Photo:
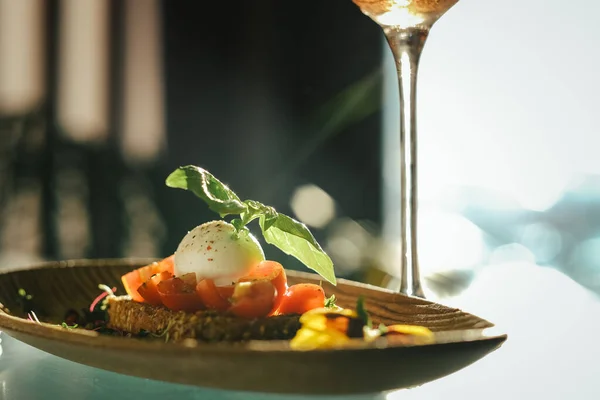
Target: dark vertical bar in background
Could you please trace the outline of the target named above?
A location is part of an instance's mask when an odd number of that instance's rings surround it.
[[[46,85],[45,118],[46,123],[45,130],[45,144],[42,158],[41,177],[42,191],[41,212],[42,256],[48,259],[58,259],[57,229],[55,220],[56,208],[56,200],[54,188],[55,157],[54,159],[57,132],[56,127],[57,75],[58,43],[58,32],[59,28],[58,19],[58,0],[47,0],[45,5],[46,25],[45,45],[46,49]]]
[[[119,191],[121,180],[124,174],[124,165],[118,146],[118,133],[121,109],[122,73],[123,23],[124,7],[121,0],[111,0],[109,15],[109,77],[109,113],[108,136],[106,142],[100,146],[84,146],[89,155],[87,162],[87,179],[89,191],[89,212],[91,225],[92,243],[89,256],[93,258],[112,257],[119,257],[122,251],[123,223],[123,209]]]

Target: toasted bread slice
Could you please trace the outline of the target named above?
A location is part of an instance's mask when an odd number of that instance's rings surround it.
[[[289,315],[275,316],[256,319],[247,319],[211,311],[201,311],[194,313],[188,313],[181,311],[175,312],[161,306],[155,306],[121,298],[109,298],[108,303],[109,328],[118,330],[137,335],[145,331],[149,333],[163,337],[168,341],[178,342],[188,338],[211,342],[231,342],[251,340],[288,340],[294,337],[296,333],[300,328],[299,315]]]

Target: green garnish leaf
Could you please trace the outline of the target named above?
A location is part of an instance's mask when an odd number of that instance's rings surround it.
[[[295,257],[332,284],[337,284],[332,261],[318,243],[306,225],[288,216],[277,212],[274,208],[253,200],[242,201],[232,190],[207,171],[199,167],[189,165],[179,168],[170,174],[166,180],[167,186],[191,191],[197,196],[206,202],[211,210],[218,213],[221,217],[238,214],[240,218],[234,218],[231,222],[238,232],[247,230],[246,225],[255,219],[259,219],[259,224],[263,235],[267,243],[274,245],[287,254]]]
[[[356,312],[359,319],[360,318],[368,328],[372,328],[372,322],[369,315],[366,310],[364,302],[364,298],[361,294],[357,300]]]
[[[78,326],[78,324],[74,324],[73,326],[69,326],[66,322],[62,322],[61,326],[64,328],[69,329],[76,329]]]
[[[18,291],[18,295],[26,300],[32,300],[33,296],[29,294],[26,293],[25,289],[21,288],[19,288]]]
[[[265,221],[265,230],[269,229],[277,219],[278,214],[274,208],[263,204],[257,201],[251,200],[245,200],[244,203],[247,207],[247,211],[241,214],[241,218],[245,225],[257,218],[264,217]]]
[[[240,214],[247,211],[247,207],[233,191],[207,171],[199,167],[193,166],[185,166],[179,168],[169,175],[166,180],[167,186],[191,191],[197,196],[204,200],[212,211],[216,212],[222,217],[232,214]]]
[[[265,216],[261,216],[259,221],[263,235],[267,243],[273,244],[285,253],[293,256],[302,262],[309,268],[315,271],[326,280],[335,285],[336,279],[333,267],[333,263],[329,256],[325,253],[306,226],[302,223],[288,216],[278,213],[274,222],[267,228]]]
[[[332,308],[336,307],[335,301],[336,303],[336,299],[335,295],[332,294],[330,297],[325,299],[324,306],[326,308]]]
[[[163,333],[157,334],[150,333],[150,335],[151,335],[156,338],[160,338],[164,337],[165,338],[165,342],[168,342],[170,337],[170,330],[173,324],[173,321],[169,321],[169,322],[162,332]]]
[[[246,227],[242,219],[238,218],[236,218],[232,220],[231,223],[235,228],[238,232]]]

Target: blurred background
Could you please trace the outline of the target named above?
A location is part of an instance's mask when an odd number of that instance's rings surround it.
[[[230,185],[242,198],[260,200],[306,223],[333,258],[338,275],[394,289],[398,288],[398,95],[394,64],[380,29],[357,10],[350,0],[243,0],[220,2],[137,0],[0,0],[0,269],[45,260],[90,257],[168,256],[189,229],[216,216],[194,195],[165,187],[164,179],[178,165],[199,164]],[[510,375],[495,398],[512,398],[545,392],[547,398],[572,398],[570,390],[578,387],[577,398],[597,398],[598,364],[590,350],[600,333],[600,170],[597,99],[600,89],[597,16],[600,4],[586,0],[544,0],[491,2],[462,0],[434,26],[422,56],[418,92],[419,158],[419,249],[427,297],[489,317],[509,332],[508,352],[482,361],[476,369],[410,393],[416,397],[442,395],[452,388],[478,399],[482,388],[491,387],[499,366]],[[264,246],[268,256],[295,270],[303,267],[271,246]],[[523,365],[514,351],[531,356],[532,361]],[[471,392],[462,388],[465,380],[479,383]],[[569,341],[570,349],[556,350],[556,344]]]
[[[377,237],[382,218],[381,111],[382,43],[379,31],[361,16],[350,2],[335,1],[313,7],[278,1],[237,1],[228,6],[186,1],[163,2],[152,0],[112,1],[96,0],[0,0],[0,48],[1,180],[0,265],[6,266],[38,260],[89,257],[165,256],[173,253],[186,231],[217,216],[192,194],[167,188],[163,181],[179,165],[194,164],[206,168],[243,197],[262,201],[313,226],[321,240],[332,245],[348,235],[344,226],[359,220],[372,225]],[[352,257],[352,265],[340,273],[350,273],[363,265],[359,257]],[[282,257],[278,250],[267,248],[272,258]],[[294,259],[283,259],[294,268]]]
[[[398,188],[398,97],[394,65],[379,28],[359,12],[349,0],[283,2],[275,0],[235,1],[225,8],[220,2],[137,0],[0,0],[0,268],[47,259],[170,255],[187,230],[215,216],[192,194],[167,188],[163,179],[179,165],[199,164],[230,185],[240,196],[268,203],[308,224],[334,259],[339,275],[393,288],[397,286]],[[600,293],[600,163],[593,150],[600,142],[595,132],[595,95],[600,87],[597,51],[589,51],[598,38],[582,23],[572,24],[568,37],[552,28],[568,20],[558,2],[537,0],[512,13],[512,7],[460,3],[435,26],[422,58],[419,86],[420,248],[421,263],[431,296],[447,297],[462,292],[482,269],[501,263],[521,261],[557,270],[596,294]],[[515,31],[489,30],[483,15],[491,12],[513,25],[542,5],[548,12],[544,19]],[[303,266],[268,245],[266,254],[297,270]]]

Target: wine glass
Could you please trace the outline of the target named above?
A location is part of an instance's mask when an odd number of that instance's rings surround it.
[[[356,5],[382,28],[392,51],[395,61],[398,75],[400,102],[400,125],[401,197],[401,276],[400,293],[424,297],[420,276],[417,249],[417,142],[416,119],[416,95],[417,73],[420,56],[432,25],[459,0],[352,0]]]

